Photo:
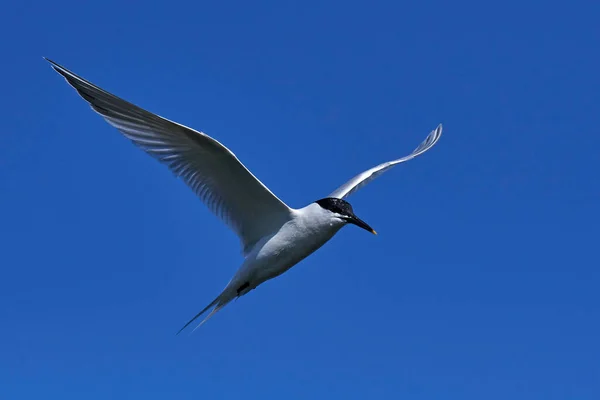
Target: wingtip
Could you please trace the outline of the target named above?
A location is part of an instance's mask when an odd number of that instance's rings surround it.
[[[41,57],[48,62],[55,71],[62,74],[63,73],[60,73],[66,69],[52,60],[46,57]]]
[[[431,132],[429,136],[433,138],[434,138],[435,143],[441,137],[443,129],[442,123],[439,123],[437,127]]]

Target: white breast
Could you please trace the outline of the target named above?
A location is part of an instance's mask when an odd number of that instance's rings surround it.
[[[241,284],[249,282],[251,289],[267,280],[275,277],[286,271],[322,246],[335,235],[344,224],[342,220],[335,218],[331,212],[322,208],[315,202],[306,207],[294,211],[293,217],[275,234],[258,242],[254,249],[248,254],[244,263],[232,281]]]

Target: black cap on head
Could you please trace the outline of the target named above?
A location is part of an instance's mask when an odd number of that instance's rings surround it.
[[[352,206],[346,201],[342,199],[336,198],[323,198],[315,202],[323,208],[336,213],[343,215],[353,216],[354,215]]]
[[[316,203],[324,209],[326,209],[341,216],[347,223],[351,223],[360,227],[374,234],[377,234],[370,226],[360,219],[354,214],[352,206],[346,201],[342,199],[336,198],[325,198],[316,201]]]

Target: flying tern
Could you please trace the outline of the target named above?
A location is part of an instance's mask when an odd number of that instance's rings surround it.
[[[345,199],[360,188],[394,166],[417,157],[432,148],[440,139],[443,125],[439,124],[412,153],[404,157],[380,164],[357,175],[325,197],[299,209],[290,208],[252,174],[228,148],[208,135],[145,110],[106,91],[50,60],[46,59],[57,73],[63,76],[66,80],[92,108],[133,143],[164,164],[190,187],[207,207],[237,234],[241,242],[244,261],[228,284],[218,296],[181,328],[180,332],[202,315],[211,310],[196,329],[231,301],[246,294],[261,284],[285,272],[325,244],[345,225],[352,224],[376,234],[368,224],[356,216],[352,207]]]

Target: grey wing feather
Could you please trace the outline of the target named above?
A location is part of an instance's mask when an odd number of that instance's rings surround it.
[[[65,78],[90,105],[102,117],[136,145],[167,166],[191,188],[210,210],[239,235],[245,252],[264,235],[274,231],[289,218],[291,209],[279,199],[248,170],[231,151],[216,140],[203,133],[156,115],[107,92],[52,61],[48,60],[56,71]]]
[[[357,175],[341,186],[329,195],[329,197],[339,198],[343,198],[347,197],[391,168],[396,165],[412,159],[424,153],[433,147],[440,139],[442,132],[442,124],[439,124],[437,128],[431,132],[426,138],[411,154],[399,159],[383,163],[361,173]]]

